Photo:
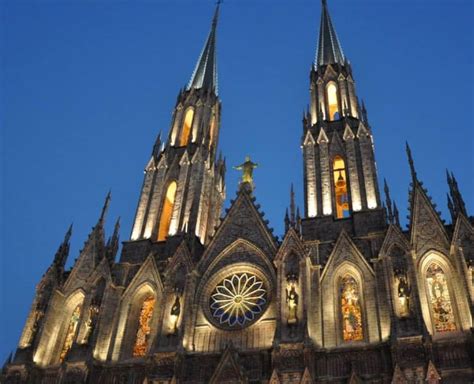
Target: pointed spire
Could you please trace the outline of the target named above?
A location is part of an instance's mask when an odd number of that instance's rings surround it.
[[[388,215],[389,223],[393,224],[394,220],[394,218],[392,208],[392,204],[389,188],[386,180],[384,177],[384,190],[386,198],[386,206]]]
[[[99,218],[98,224],[103,225],[110,203],[111,199],[111,191],[110,189],[107,195],[102,209],[101,214]]]
[[[417,182],[418,181],[416,172],[413,159],[412,156],[410,147],[407,141],[406,144],[406,151],[410,168],[410,170],[413,182]]]
[[[288,212],[288,208],[286,208],[285,216],[284,219],[285,229],[285,233],[288,232],[288,231],[290,227],[290,221]]]
[[[399,228],[400,226],[399,212],[396,204],[394,201],[394,219],[395,223]]]
[[[452,212],[453,222],[460,213],[467,217],[467,212],[464,200],[459,190],[458,184],[456,179],[453,173],[446,170],[447,176],[447,180],[450,192],[448,198],[448,208],[451,203],[450,212]]]
[[[115,224],[114,229],[113,235],[109,239],[107,243],[106,250],[106,256],[109,261],[110,264],[113,264],[116,255],[118,250],[119,244],[119,240],[120,222],[121,218],[119,216]]]
[[[72,233],[73,224],[71,223],[65,235],[63,240],[58,249],[55,255],[54,262],[54,263],[59,269],[63,269],[66,263],[69,252],[70,244],[70,240]]]
[[[157,159],[160,152],[161,148],[161,130],[158,135],[154,145],[153,147],[152,156],[156,157],[154,158]]]
[[[211,29],[203,49],[201,53],[191,78],[187,88],[187,90],[194,89],[200,89],[213,90],[217,96],[218,90],[217,70],[216,49],[216,32],[221,1],[222,0],[218,0],[213,18],[212,20]]]
[[[315,67],[319,66],[337,63],[344,66],[345,58],[341,46],[331,20],[328,9],[326,0],[322,0],[322,10],[318,46],[316,56]]]

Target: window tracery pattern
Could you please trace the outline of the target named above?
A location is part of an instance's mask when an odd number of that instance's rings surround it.
[[[432,263],[427,270],[426,275],[426,279],[429,303],[430,303],[435,332],[448,332],[456,330],[456,326],[453,308],[447,282],[446,276],[442,268],[437,263]]]
[[[75,338],[79,322],[81,315],[82,305],[77,305],[72,314],[68,326],[66,336],[64,342],[63,347],[60,354],[60,361],[63,362],[72,346]]]
[[[221,283],[217,285],[210,297],[210,308],[212,315],[221,325],[236,326],[244,326],[258,317],[263,311],[264,307],[267,302],[267,294],[263,282],[254,275],[247,273],[241,273],[239,274],[234,274],[224,279]]]
[[[342,278],[341,285],[341,301],[342,333],[344,341],[358,341],[363,340],[363,331],[362,314],[359,288],[355,279],[351,275],[346,275]]]
[[[153,296],[148,296],[143,302],[140,313],[139,318],[138,330],[137,331],[136,338],[133,350],[133,357],[140,357],[145,355],[148,348],[149,336],[151,332],[151,328],[150,325],[156,300]]]

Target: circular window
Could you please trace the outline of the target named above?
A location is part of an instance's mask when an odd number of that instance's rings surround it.
[[[241,327],[247,325],[258,318],[262,314],[267,302],[267,293],[263,281],[254,275],[249,273],[237,273],[229,276],[219,283],[212,292],[210,298],[210,311],[213,318],[222,326],[237,327]]]

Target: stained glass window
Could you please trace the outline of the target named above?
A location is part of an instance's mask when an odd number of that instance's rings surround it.
[[[72,314],[68,326],[66,336],[60,355],[60,361],[63,362],[73,344],[76,334],[81,314],[82,305],[77,305]]]
[[[140,313],[138,321],[138,328],[135,342],[133,352],[133,356],[137,357],[144,356],[148,348],[149,338],[151,331],[150,323],[151,321],[156,299],[152,296],[148,296],[143,302]]]
[[[440,266],[433,262],[429,267],[426,273],[426,279],[429,303],[430,303],[435,332],[448,332],[456,330],[456,327],[453,308],[447,283],[446,275]]]
[[[341,309],[343,341],[356,341],[363,340],[362,314],[361,307],[359,288],[357,283],[353,277],[349,275],[345,275],[341,282]]]
[[[219,321],[219,324],[231,326],[243,326],[257,318],[262,313],[267,300],[263,282],[254,275],[245,273],[234,274],[225,279],[219,284],[216,287],[211,295],[210,302],[210,306],[211,312],[214,318]]]

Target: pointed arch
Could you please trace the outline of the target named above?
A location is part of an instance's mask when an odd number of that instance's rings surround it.
[[[194,108],[190,107],[185,111],[181,132],[180,139],[180,146],[185,146],[188,144],[191,132],[191,130],[194,118]]]
[[[333,159],[333,182],[335,195],[336,215],[337,218],[344,218],[349,216],[349,207],[348,184],[345,160],[340,155],[336,155]]]
[[[169,233],[173,210],[176,197],[177,188],[177,184],[174,180],[169,183],[163,200],[160,219],[159,225],[158,236],[157,241],[165,241]]]
[[[326,86],[326,93],[328,109],[329,120],[332,121],[339,119],[340,115],[339,107],[338,88],[336,82],[330,80]]]
[[[342,338],[343,342],[360,341],[364,340],[363,321],[362,315],[361,294],[361,287],[351,273],[346,273],[339,279],[339,287],[340,297],[339,295],[340,306],[341,326]]]
[[[429,251],[419,262],[419,273],[420,285],[422,290],[420,295],[425,322],[432,335],[439,336],[443,336],[461,329],[461,321],[459,307],[462,303],[463,298],[454,294],[458,291],[457,285],[459,282],[455,275],[455,270],[447,258],[443,255],[433,251]]]
[[[215,145],[215,142],[217,134],[217,124],[218,126],[217,117],[217,113],[214,111],[213,110],[210,124],[209,137],[209,147]]]

